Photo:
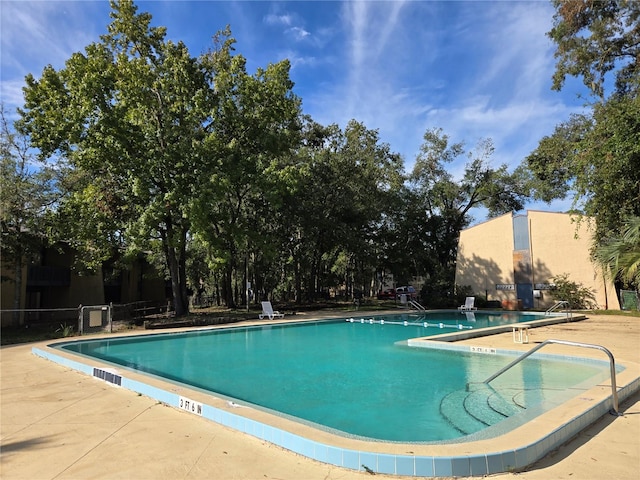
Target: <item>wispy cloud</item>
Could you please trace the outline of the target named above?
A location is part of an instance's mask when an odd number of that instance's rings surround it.
[[[396,76],[389,68],[394,56],[390,49],[398,49],[398,44],[390,45],[390,40],[396,32],[404,2],[346,2],[343,7],[342,15],[347,47],[349,48],[346,60],[348,69],[345,88],[346,94],[346,110],[349,115],[354,115],[356,111],[367,109],[370,101],[379,102],[384,94],[388,99],[389,89]]]
[[[311,34],[303,28],[301,27],[293,27],[289,29],[288,28],[287,33],[291,34],[296,40],[302,40],[310,36]]]
[[[48,63],[59,66],[74,52],[83,50],[86,45],[97,40],[99,35],[104,33],[110,20],[108,16],[109,7],[100,2],[2,2],[2,38],[3,54],[5,45],[9,47],[11,52],[20,51],[23,56],[49,59]]]
[[[264,22],[269,25],[281,25],[288,26],[292,24],[293,20],[292,16],[288,14],[277,15],[277,14],[270,13],[264,17]]]
[[[84,50],[85,46],[98,39],[93,16],[96,9],[102,9],[104,4],[96,2],[6,2],[1,3],[0,28],[0,47],[2,51],[2,84],[0,88],[3,102],[7,108],[12,110],[16,107],[22,105],[23,99],[21,90],[26,72],[39,76],[44,66],[50,64],[56,68],[62,68],[66,60],[75,52]],[[105,26],[108,22],[108,14],[101,19]],[[77,25],[84,25],[80,30]]]
[[[314,67],[321,64],[326,64],[329,60],[326,58],[320,58],[313,56],[307,56],[301,55],[297,52],[292,50],[287,50],[279,54],[280,57],[285,58],[289,60],[293,69],[304,66]]]
[[[16,119],[15,109],[24,104],[24,98],[22,89],[24,86],[24,82],[21,78],[20,80],[2,81],[0,84],[0,96],[2,103],[6,110],[8,117],[12,120]]]
[[[536,147],[540,138],[551,131],[560,119],[581,108],[574,104],[565,104],[560,97],[553,99],[549,92],[550,78],[553,68],[553,51],[545,33],[551,27],[552,7],[541,3],[477,3],[474,8],[459,8],[455,2],[449,4],[414,2],[406,3],[348,2],[343,6],[342,15],[347,51],[343,60],[347,71],[325,90],[305,98],[305,103],[321,121],[328,118],[343,125],[353,117],[378,130],[394,150],[404,153],[406,169],[411,170],[425,130],[439,126],[455,141],[464,141],[470,149],[482,138],[492,138],[496,147],[493,162],[497,165],[505,163],[513,168]],[[451,168],[461,174],[465,159]],[[414,16],[420,18],[419,22],[411,22]]]

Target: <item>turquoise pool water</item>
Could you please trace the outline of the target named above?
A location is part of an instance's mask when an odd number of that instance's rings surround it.
[[[439,334],[448,329],[476,328],[518,322],[514,314],[485,315],[478,313],[470,320],[463,314],[454,312],[436,317],[417,315],[354,318],[354,322],[342,320],[295,324],[207,330],[177,334],[166,334],[74,342],[61,345],[64,349],[196,387],[228,397],[239,403],[247,403],[348,435],[388,441],[425,442],[455,439],[480,430],[565,393],[572,387],[607,372],[605,365],[572,362],[559,358],[529,358],[492,383],[492,389],[466,389],[469,382],[481,382],[514,358],[506,355],[480,355],[467,352],[407,347],[402,342],[410,338]]]

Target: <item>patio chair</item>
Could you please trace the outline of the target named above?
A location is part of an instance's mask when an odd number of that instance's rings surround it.
[[[463,311],[471,311],[476,310],[478,309],[474,306],[475,298],[476,297],[466,297],[465,304],[458,307],[458,310]]]
[[[272,320],[275,318],[282,318],[286,315],[277,311],[274,311],[272,305],[270,301],[261,301],[263,310],[261,314],[259,314],[259,319],[262,319],[266,317]]]
[[[466,317],[466,321],[471,322],[476,322],[475,313],[474,315],[473,311],[465,311],[461,313],[464,313]]]

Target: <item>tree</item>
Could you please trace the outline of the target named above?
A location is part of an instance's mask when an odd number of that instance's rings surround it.
[[[574,116],[567,122],[557,126],[553,134],[541,140],[538,147],[524,161],[538,180],[535,197],[548,201],[573,195],[573,208],[594,219],[596,224],[595,235],[596,240],[603,239],[620,231],[626,217],[640,215],[640,126],[640,97],[630,98],[614,97],[601,104],[594,105],[593,115]]]
[[[619,233],[625,218],[640,215],[640,88],[640,72],[638,62],[640,55],[640,2],[621,0],[594,1],[580,0],[553,1],[556,8],[554,27],[548,34],[557,44],[556,56],[558,60],[554,77],[554,88],[560,90],[567,75],[580,76],[591,93],[600,99],[594,105],[591,113],[573,116],[566,122],[557,126],[553,134],[541,140],[538,147],[523,162],[533,173],[537,181],[535,196],[546,201],[573,195],[573,208],[596,220],[595,242]],[[609,73],[615,73],[616,85],[614,93],[607,97],[605,87]]]
[[[620,235],[607,239],[595,248],[595,258],[613,280],[618,280],[629,286],[640,287],[640,217],[635,216],[627,218],[625,225]]]
[[[426,133],[410,179],[417,210],[408,221],[420,223],[426,231],[413,234],[412,252],[428,252],[422,264],[424,269],[415,273],[431,277],[431,282],[444,283],[453,287],[457,246],[460,231],[471,222],[470,212],[473,208],[482,206],[488,209],[490,216],[521,210],[529,192],[528,178],[522,169],[509,173],[505,164],[494,170],[488,162],[493,152],[492,142],[488,139],[480,141],[475,150],[467,151],[461,142],[451,143],[449,137],[440,129],[430,129]],[[448,170],[448,164],[465,156],[469,159],[460,180],[454,178]]]
[[[113,248],[126,248],[130,253],[153,249],[163,253],[171,284],[176,315],[188,312],[186,269],[190,236],[195,234],[215,245],[214,256],[235,262],[239,249],[247,245],[247,198],[263,180],[263,173],[281,150],[289,148],[300,101],[292,94],[288,61],[271,66],[252,76],[246,74],[244,58],[231,55],[233,40],[228,29],[215,37],[218,50],[198,58],[191,57],[184,43],[165,40],[165,28],[151,26],[151,15],[137,12],[137,7],[129,0],[111,3],[113,20],[99,42],[89,45],[84,52],[74,54],[59,72],[48,65],[39,80],[28,75],[21,126],[24,132],[28,132],[44,158],[57,153],[73,167],[74,187],[59,212],[77,211],[81,221],[74,222],[70,238],[79,239],[77,247],[91,257],[84,262],[98,264],[111,254]],[[229,290],[226,299],[232,302]]]
[[[76,227],[76,238],[84,240],[79,246],[99,259],[108,256],[107,247],[121,246],[134,250],[158,247],[163,253],[170,276],[176,315],[187,312],[185,261],[187,234],[190,228],[189,199],[197,187],[203,156],[202,141],[205,135],[207,107],[211,94],[201,65],[189,55],[185,44],[165,41],[165,28],[150,27],[151,16],[146,13],[139,14],[131,1],[111,2],[113,20],[101,41],[87,46],[84,53],[74,53],[59,72],[47,66],[39,80],[28,74],[25,89],[25,107],[22,111],[22,129],[30,134],[42,157],[58,154],[65,158],[81,180],[65,205],[79,206],[83,219],[90,219],[91,230]]]
[[[617,93],[625,96],[639,88],[638,77],[640,70],[640,3],[635,0],[552,0],[555,10],[553,27],[547,35],[558,45],[555,54],[557,61],[556,68],[553,78],[553,88],[561,91],[567,75],[582,77],[583,82],[592,94],[600,98],[605,98],[605,83],[607,74],[615,70],[615,85]]]
[[[389,200],[401,183],[401,161],[399,156],[391,151],[388,145],[380,141],[379,133],[354,120],[349,121],[344,130],[335,125],[322,126],[307,118],[304,124],[302,145],[290,156],[288,167],[282,174],[288,187],[283,193],[281,206],[274,223],[278,225],[278,233],[281,243],[279,251],[287,252],[286,261],[281,270],[287,279],[291,278],[292,290],[297,301],[310,300],[327,293],[329,289],[344,285],[349,295],[368,286],[375,273],[378,249],[378,234],[384,215],[388,212]]]
[[[49,211],[54,207],[57,197],[55,170],[52,165],[37,162],[29,142],[29,138],[13,130],[3,108],[0,111],[0,214],[1,250],[3,259],[11,259],[13,263],[10,267],[14,274],[12,280],[15,286],[13,304],[13,310],[20,309],[22,301],[23,267],[38,254],[47,241]],[[14,312],[14,320],[18,320],[19,312]],[[9,280],[3,277],[2,281]]]
[[[200,190],[194,199],[194,222],[200,236],[209,246],[211,263],[224,270],[223,295],[227,306],[236,306],[232,282],[234,272],[247,260],[250,250],[264,246],[263,226],[259,215],[269,215],[267,206],[278,202],[280,179],[278,173],[284,156],[298,144],[300,99],[292,93],[293,83],[289,77],[290,63],[286,60],[258,69],[254,75],[247,74],[245,57],[232,54],[234,41],[228,28],[215,37],[216,49],[203,57],[202,62],[207,68],[216,94],[211,108],[212,126],[204,142],[206,151]]]
[[[573,184],[581,173],[578,168],[578,162],[574,159],[578,151],[576,147],[586,136],[593,126],[593,122],[591,116],[573,114],[569,120],[556,126],[553,135],[542,137],[538,146],[526,159],[525,164],[534,176],[534,198],[548,202],[558,199],[563,199],[576,188]]]

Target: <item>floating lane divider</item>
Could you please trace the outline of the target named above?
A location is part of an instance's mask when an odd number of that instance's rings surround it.
[[[467,329],[473,329],[473,326],[467,326],[459,324],[450,324],[441,322],[439,323],[417,322],[411,322],[405,321],[401,322],[387,321],[383,320],[385,319],[377,320],[373,318],[366,319],[362,318],[358,319],[351,318],[347,318],[346,322],[352,323],[373,324],[380,324],[382,325],[387,324],[392,325],[415,326],[421,326],[427,328],[431,327],[443,329],[444,328],[448,328],[460,330]]]

